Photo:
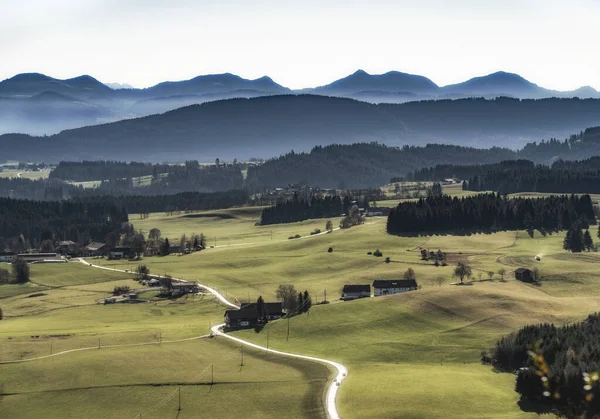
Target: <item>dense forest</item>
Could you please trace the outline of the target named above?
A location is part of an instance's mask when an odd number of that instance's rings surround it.
[[[49,178],[78,182],[139,177],[163,173],[168,173],[170,166],[165,164],[157,164],[137,162],[132,162],[106,161],[100,160],[98,161],[84,161],[80,162],[68,161],[61,161],[50,173]]]
[[[582,172],[567,170],[556,170],[543,166],[538,166],[529,170],[497,170],[489,171],[480,176],[475,175],[463,183],[463,189],[477,191],[496,191],[500,193],[533,192],[560,193],[600,193],[600,170]]]
[[[557,327],[552,324],[543,324],[524,327],[517,332],[501,339],[491,351],[490,360],[497,369],[508,372],[518,372],[515,389],[522,399],[552,406],[562,416],[571,418],[580,417],[592,418],[600,412],[600,387],[598,383],[598,373],[600,366],[600,314],[592,314],[583,322],[561,327]]]
[[[37,249],[43,240],[71,240],[80,244],[85,244],[91,241],[104,241],[107,234],[119,230],[124,222],[128,222],[128,214],[146,214],[152,212],[164,212],[168,213],[229,208],[244,205],[250,200],[246,191],[234,190],[233,191],[209,193],[189,192],[172,195],[146,196],[92,196],[60,201],[38,201],[0,198],[0,243],[0,247],[24,250],[32,246]]]
[[[0,237],[4,239],[14,239],[20,236],[32,243],[38,243],[46,239],[59,240],[71,240],[84,243],[93,240],[103,240],[108,233],[120,228],[121,224],[128,221],[128,216],[124,207],[115,202],[109,202],[101,199],[89,202],[75,201],[62,201],[48,202],[0,198]]]
[[[449,145],[429,144],[423,147],[406,146],[401,148],[390,147],[376,143],[360,143],[349,145],[315,146],[310,153],[296,153],[292,151],[278,158],[269,160],[263,164],[255,167],[249,167],[246,184],[250,190],[259,190],[289,184],[306,184],[328,188],[364,188],[387,184],[392,177],[405,175],[418,168],[427,167],[443,162],[453,161],[463,165],[473,162],[490,163],[515,158],[515,153],[508,149],[497,148],[487,149],[479,149]]]
[[[291,200],[284,201],[263,210],[261,216],[261,225],[287,223],[303,221],[308,219],[341,217],[343,213],[347,213],[353,202],[353,198],[349,196],[333,196],[321,197],[311,196],[307,198],[302,198],[295,194]],[[368,207],[368,199],[366,203]]]
[[[569,229],[576,222],[581,222],[584,227],[590,224],[595,224],[595,216],[590,195],[576,196],[552,196],[544,198],[506,198],[499,194],[490,193],[461,198],[445,196],[433,196],[413,202],[405,202],[392,209],[387,221],[387,232],[393,234],[474,231],[527,229],[532,235],[535,228],[543,232]]]

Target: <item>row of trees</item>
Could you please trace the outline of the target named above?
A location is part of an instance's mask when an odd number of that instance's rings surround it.
[[[461,198],[445,196],[421,199],[416,202],[405,202],[392,209],[387,221],[387,231],[392,234],[415,233],[440,231],[481,230],[495,229],[500,230],[537,229],[541,231],[556,231],[570,228],[577,221],[584,227],[596,221],[590,195],[553,196],[542,198],[508,198],[499,194],[490,193]]]
[[[21,258],[17,258],[11,266],[12,270],[12,274],[6,269],[0,268],[0,284],[24,284],[30,280],[30,271],[29,266],[25,260]]]
[[[298,292],[293,285],[289,284],[279,286],[276,291],[276,298],[282,302],[283,309],[287,311],[288,317],[295,314],[308,313],[312,305],[312,300],[307,290],[303,292]],[[261,311],[260,306],[264,311],[264,300],[262,300],[262,295],[257,302],[257,308],[259,308],[259,314]]]
[[[482,191],[492,190],[501,193],[532,192],[559,193],[600,193],[600,169],[582,172],[571,170],[555,169],[544,166],[536,166],[535,168],[524,170],[491,170],[479,175],[475,175],[463,182],[463,190]]]
[[[591,235],[589,230],[585,230],[585,234],[583,231],[580,223],[575,223],[567,232],[564,239],[563,244],[564,249],[575,253],[584,251],[585,250],[590,251],[594,250],[594,243]],[[598,232],[600,238],[600,229]]]
[[[0,198],[0,238],[19,238],[16,242],[16,246],[21,242],[35,242],[40,243],[46,240],[69,240],[86,243],[94,239],[102,239],[110,232],[119,228],[123,222],[128,222],[128,216],[126,210],[116,202],[108,202],[100,200],[88,201],[62,201],[58,202],[19,200],[4,198]]]
[[[597,338],[600,333],[600,314],[592,314],[583,322],[560,327],[550,324],[542,324],[523,327],[518,332],[508,335],[496,343],[489,356],[485,356],[498,370],[509,372],[518,371],[515,388],[523,400],[548,403],[562,415],[568,417],[591,417],[600,413],[600,387],[598,383],[598,372],[600,368],[600,342]]]
[[[262,209],[260,224],[263,225],[287,223],[302,221],[309,219],[339,217],[348,212],[353,207],[353,201],[352,197],[348,195],[343,197],[337,195],[321,197],[312,195],[305,199],[295,193],[291,199],[283,201],[273,206]]]

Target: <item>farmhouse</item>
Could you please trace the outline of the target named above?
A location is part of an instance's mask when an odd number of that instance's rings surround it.
[[[182,295],[190,293],[196,293],[200,290],[196,282],[171,282],[170,290],[172,296]]]
[[[131,254],[131,249],[128,247],[117,247],[112,249],[111,249],[109,253],[109,258],[112,259],[121,259],[126,257],[129,258]]]
[[[0,262],[9,262],[7,263],[13,262],[16,256],[16,253],[14,252],[0,252]]]
[[[414,279],[410,279],[408,280],[375,280],[373,283],[374,292],[374,296],[378,296],[394,294],[416,290],[418,285]]]
[[[66,254],[70,254],[75,252],[77,246],[75,242],[68,240],[70,241],[60,241],[56,247],[55,250],[57,253],[65,255]]]
[[[275,320],[281,318],[285,314],[283,310],[283,306],[281,302],[265,302],[264,307],[266,314],[267,320]],[[257,303],[245,303],[241,305],[241,310],[255,310],[258,314],[257,307]]]
[[[252,327],[258,324],[258,313],[256,309],[242,309],[238,310],[227,310],[224,317],[226,326],[226,328],[230,329],[237,328],[243,328]]]
[[[19,258],[21,258],[27,262],[32,263],[46,262],[50,262],[63,261],[60,256],[57,255],[57,253],[23,253],[16,256]]]
[[[526,268],[519,268],[514,271],[515,275],[515,279],[525,282],[533,282],[533,275],[532,271]]]
[[[364,285],[346,285],[343,287],[341,299],[344,300],[351,300],[361,298],[370,297],[371,293],[371,286],[368,284]]]
[[[84,248],[85,253],[91,256],[105,256],[108,252],[108,246],[104,243],[96,242],[92,242]]]

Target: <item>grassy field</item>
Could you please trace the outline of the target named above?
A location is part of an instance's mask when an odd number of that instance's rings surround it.
[[[313,220],[297,223],[262,226],[255,225],[260,219],[262,207],[245,207],[225,210],[205,211],[187,214],[169,215],[158,213],[150,214],[148,218],[142,218],[138,215],[130,215],[130,221],[135,227],[147,233],[151,228],[157,228],[161,230],[162,237],[167,237],[178,241],[182,234],[189,235],[193,233],[199,234],[203,233],[207,238],[207,246],[215,246],[254,243],[268,243],[272,241],[285,240],[294,235],[308,236],[317,229],[325,230],[326,219],[318,220]],[[339,219],[333,219],[334,226],[339,223]]]
[[[322,301],[326,292],[330,304],[314,306],[310,314],[291,318],[289,341],[286,320],[272,322],[259,334],[251,330],[235,334],[265,346],[268,334],[271,348],[327,358],[344,363],[351,372],[340,390],[338,407],[343,418],[379,417],[512,418],[535,416],[520,409],[512,375],[496,373],[479,362],[481,351],[487,350],[499,338],[523,325],[541,322],[568,323],[581,320],[600,306],[600,289],[597,274],[600,253],[569,254],[562,250],[563,233],[543,236],[536,231],[533,239],[523,232],[413,237],[390,236],[385,233],[385,217],[372,218],[364,225],[315,237],[288,241],[288,235],[308,233],[324,226],[325,220],[266,227],[255,226],[260,207],[196,213],[194,217],[153,215],[143,221],[130,217],[135,227],[146,231],[157,226],[169,238],[193,232],[216,236],[218,247],[183,256],[153,257],[142,260],[154,273],[195,280],[230,293],[241,300],[274,299],[277,285],[291,283],[299,290],[308,289],[316,303]],[[139,343],[194,337],[206,333],[210,325],[222,321],[223,308],[207,295],[143,304],[100,306],[93,301],[109,293],[116,284],[138,285],[125,274],[110,273],[73,262],[65,265],[33,265],[33,279],[38,285],[0,287],[0,303],[7,317],[2,323],[0,355],[5,359],[46,355],[52,350],[86,346]],[[3,396],[10,409],[29,405],[33,416],[43,408],[43,402],[59,407],[69,402],[72,415],[79,413],[83,403],[90,403],[94,412],[135,416],[136,410],[173,392],[172,385],[142,387],[131,383],[186,381],[193,368],[178,378],[142,363],[167,349],[172,356],[186,356],[194,345],[215,345],[215,340],[125,349],[101,349],[93,354],[112,353],[136,371],[94,384],[90,377],[92,390],[80,390],[86,380],[69,384],[72,390],[54,393],[44,389],[35,400],[19,395]],[[228,400],[254,399],[246,409],[250,417],[282,415],[289,407],[290,417],[311,416],[321,397],[324,369],[296,381],[294,371],[280,373],[290,377],[290,384],[273,383],[279,372],[231,380],[220,387],[190,386],[185,389],[194,394],[195,409],[210,403],[210,417],[228,417]],[[399,278],[408,267],[415,269],[421,289],[407,294],[348,302],[336,301],[344,284],[370,283],[375,279]],[[543,281],[538,287],[514,281],[512,271],[518,267],[539,267]],[[451,285],[452,264],[463,261],[474,267],[471,285]],[[447,252],[450,266],[440,268],[420,259],[419,247]],[[81,353],[82,359],[68,355],[77,371],[93,370],[98,361]],[[134,269],[140,262],[99,260],[93,262],[122,269]],[[295,368],[287,360],[264,359],[265,368]],[[12,384],[15,394],[43,386],[43,382]],[[21,377],[26,371],[0,367],[3,377]],[[60,358],[56,357],[24,365],[49,367]],[[487,271],[497,272],[501,268],[507,269],[504,282],[496,272],[488,281]],[[31,338],[31,335],[55,335],[63,333],[69,337]],[[105,408],[99,400],[115,398],[115,402]],[[382,259],[366,254],[380,249]],[[27,297],[33,292],[43,292],[45,296]],[[102,386],[123,385],[119,391]],[[246,385],[257,380],[256,389]],[[136,401],[127,405],[127,396]],[[168,414],[156,411],[157,418]],[[56,393],[56,403],[48,401]]]
[[[152,346],[91,350],[33,362],[0,366],[3,380],[2,417],[104,418],[109,417],[150,418],[195,418],[199,417],[224,418],[239,416],[254,418],[277,418],[284,412],[291,417],[325,417],[319,398],[329,373],[327,369],[315,364],[294,360],[285,362],[263,353],[246,349],[244,353],[244,365],[241,367],[241,349],[221,340],[205,338],[193,341]],[[177,411],[181,394],[181,411]]]

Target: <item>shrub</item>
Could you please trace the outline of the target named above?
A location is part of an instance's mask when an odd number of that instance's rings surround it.
[[[301,238],[301,235],[297,234],[293,237],[295,238],[298,239],[296,238]]]
[[[373,255],[377,257],[382,257],[383,255],[383,254],[378,248],[374,253],[373,251]]]
[[[331,253],[333,252],[333,248],[331,247],[329,247],[328,252]]]
[[[3,312],[1,308],[0,309],[0,320],[4,319],[3,318]]]
[[[372,252],[367,252],[367,255],[372,255]]]
[[[126,294],[130,292],[130,287],[128,286],[115,286],[113,290],[113,295],[117,296],[120,295]]]
[[[385,261],[386,263],[390,263],[391,262],[391,258],[390,257],[386,257]]]
[[[313,235],[320,234],[321,232],[321,230],[319,229],[317,229],[315,230],[309,234]]]

